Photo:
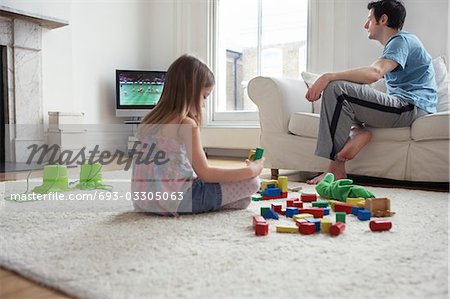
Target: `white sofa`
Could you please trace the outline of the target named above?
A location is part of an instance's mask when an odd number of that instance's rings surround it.
[[[314,155],[319,127],[319,115],[320,101],[311,104],[304,98],[306,87],[303,80],[269,77],[255,77],[248,84],[248,94],[252,101],[258,106],[261,128],[260,145],[265,149],[266,167],[272,168],[272,175],[276,174],[278,169],[289,169],[308,172],[323,172],[328,168],[329,160]],[[418,182],[449,182],[449,135],[450,113],[448,109],[448,75],[444,65],[445,75],[444,82],[446,90],[440,90],[440,109],[446,110],[417,119],[411,127],[384,129],[372,129],[373,136],[372,142],[368,145],[352,160],[347,163],[347,170],[349,174]]]

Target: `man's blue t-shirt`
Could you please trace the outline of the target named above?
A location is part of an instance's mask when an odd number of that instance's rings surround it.
[[[392,71],[384,75],[387,87],[387,94],[399,97],[430,113],[436,113],[437,99],[435,77],[431,56],[427,52],[418,38],[414,35],[404,31],[401,31],[389,39],[386,44],[381,58],[389,59],[398,63],[398,66]]]

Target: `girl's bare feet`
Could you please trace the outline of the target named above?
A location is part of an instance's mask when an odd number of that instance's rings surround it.
[[[369,131],[361,128],[352,128],[351,133],[347,142],[342,149],[336,156],[336,159],[340,161],[347,161],[352,159],[360,152],[362,148],[370,142],[373,134]]]
[[[314,185],[320,183],[327,173],[333,173],[335,180],[347,178],[347,175],[345,169],[345,162],[341,161],[331,161],[329,167],[328,171],[323,173],[320,175],[310,180],[307,180],[306,183],[309,184]]]

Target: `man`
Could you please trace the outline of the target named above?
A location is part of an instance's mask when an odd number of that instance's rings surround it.
[[[367,7],[369,11],[368,19],[364,25],[370,39],[379,41],[384,47],[381,57],[369,66],[336,73],[326,73],[319,77],[314,84],[310,86],[305,96],[308,101],[312,102],[318,100],[322,96],[320,123],[318,140],[315,154],[331,160],[328,171],[334,174],[335,179],[346,178],[345,162],[354,158],[371,139],[371,132],[366,130],[365,126],[385,128],[402,127],[410,126],[416,118],[436,111],[437,96],[432,60],[417,37],[402,30],[406,14],[405,8],[401,1],[391,0],[371,1]],[[386,82],[387,94],[377,91],[366,85],[375,82],[384,77]],[[310,184],[320,183],[326,172],[306,182]]]

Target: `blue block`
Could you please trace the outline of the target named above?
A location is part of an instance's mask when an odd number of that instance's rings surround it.
[[[358,216],[357,216],[359,220],[364,221],[370,220],[371,216],[371,212],[368,210],[363,209],[358,211]]]
[[[277,213],[271,209],[267,211],[262,215],[265,219],[272,219],[279,220],[279,217]]]
[[[277,186],[274,184],[267,184],[266,188],[274,188]]]
[[[363,207],[352,207],[352,214],[356,216],[358,216],[358,212],[361,210],[365,210],[364,209]]]
[[[324,208],[323,211],[324,211],[324,215],[329,215],[330,213],[330,208]]]
[[[311,223],[314,223],[315,227],[315,231],[318,232],[320,232],[320,225],[321,223],[319,219],[311,218],[306,218],[307,221]]]
[[[281,190],[278,188],[266,188],[264,195],[267,196],[280,196],[281,194]]]
[[[287,207],[286,210],[286,217],[292,218],[293,216],[298,214],[299,212],[297,207]]]

